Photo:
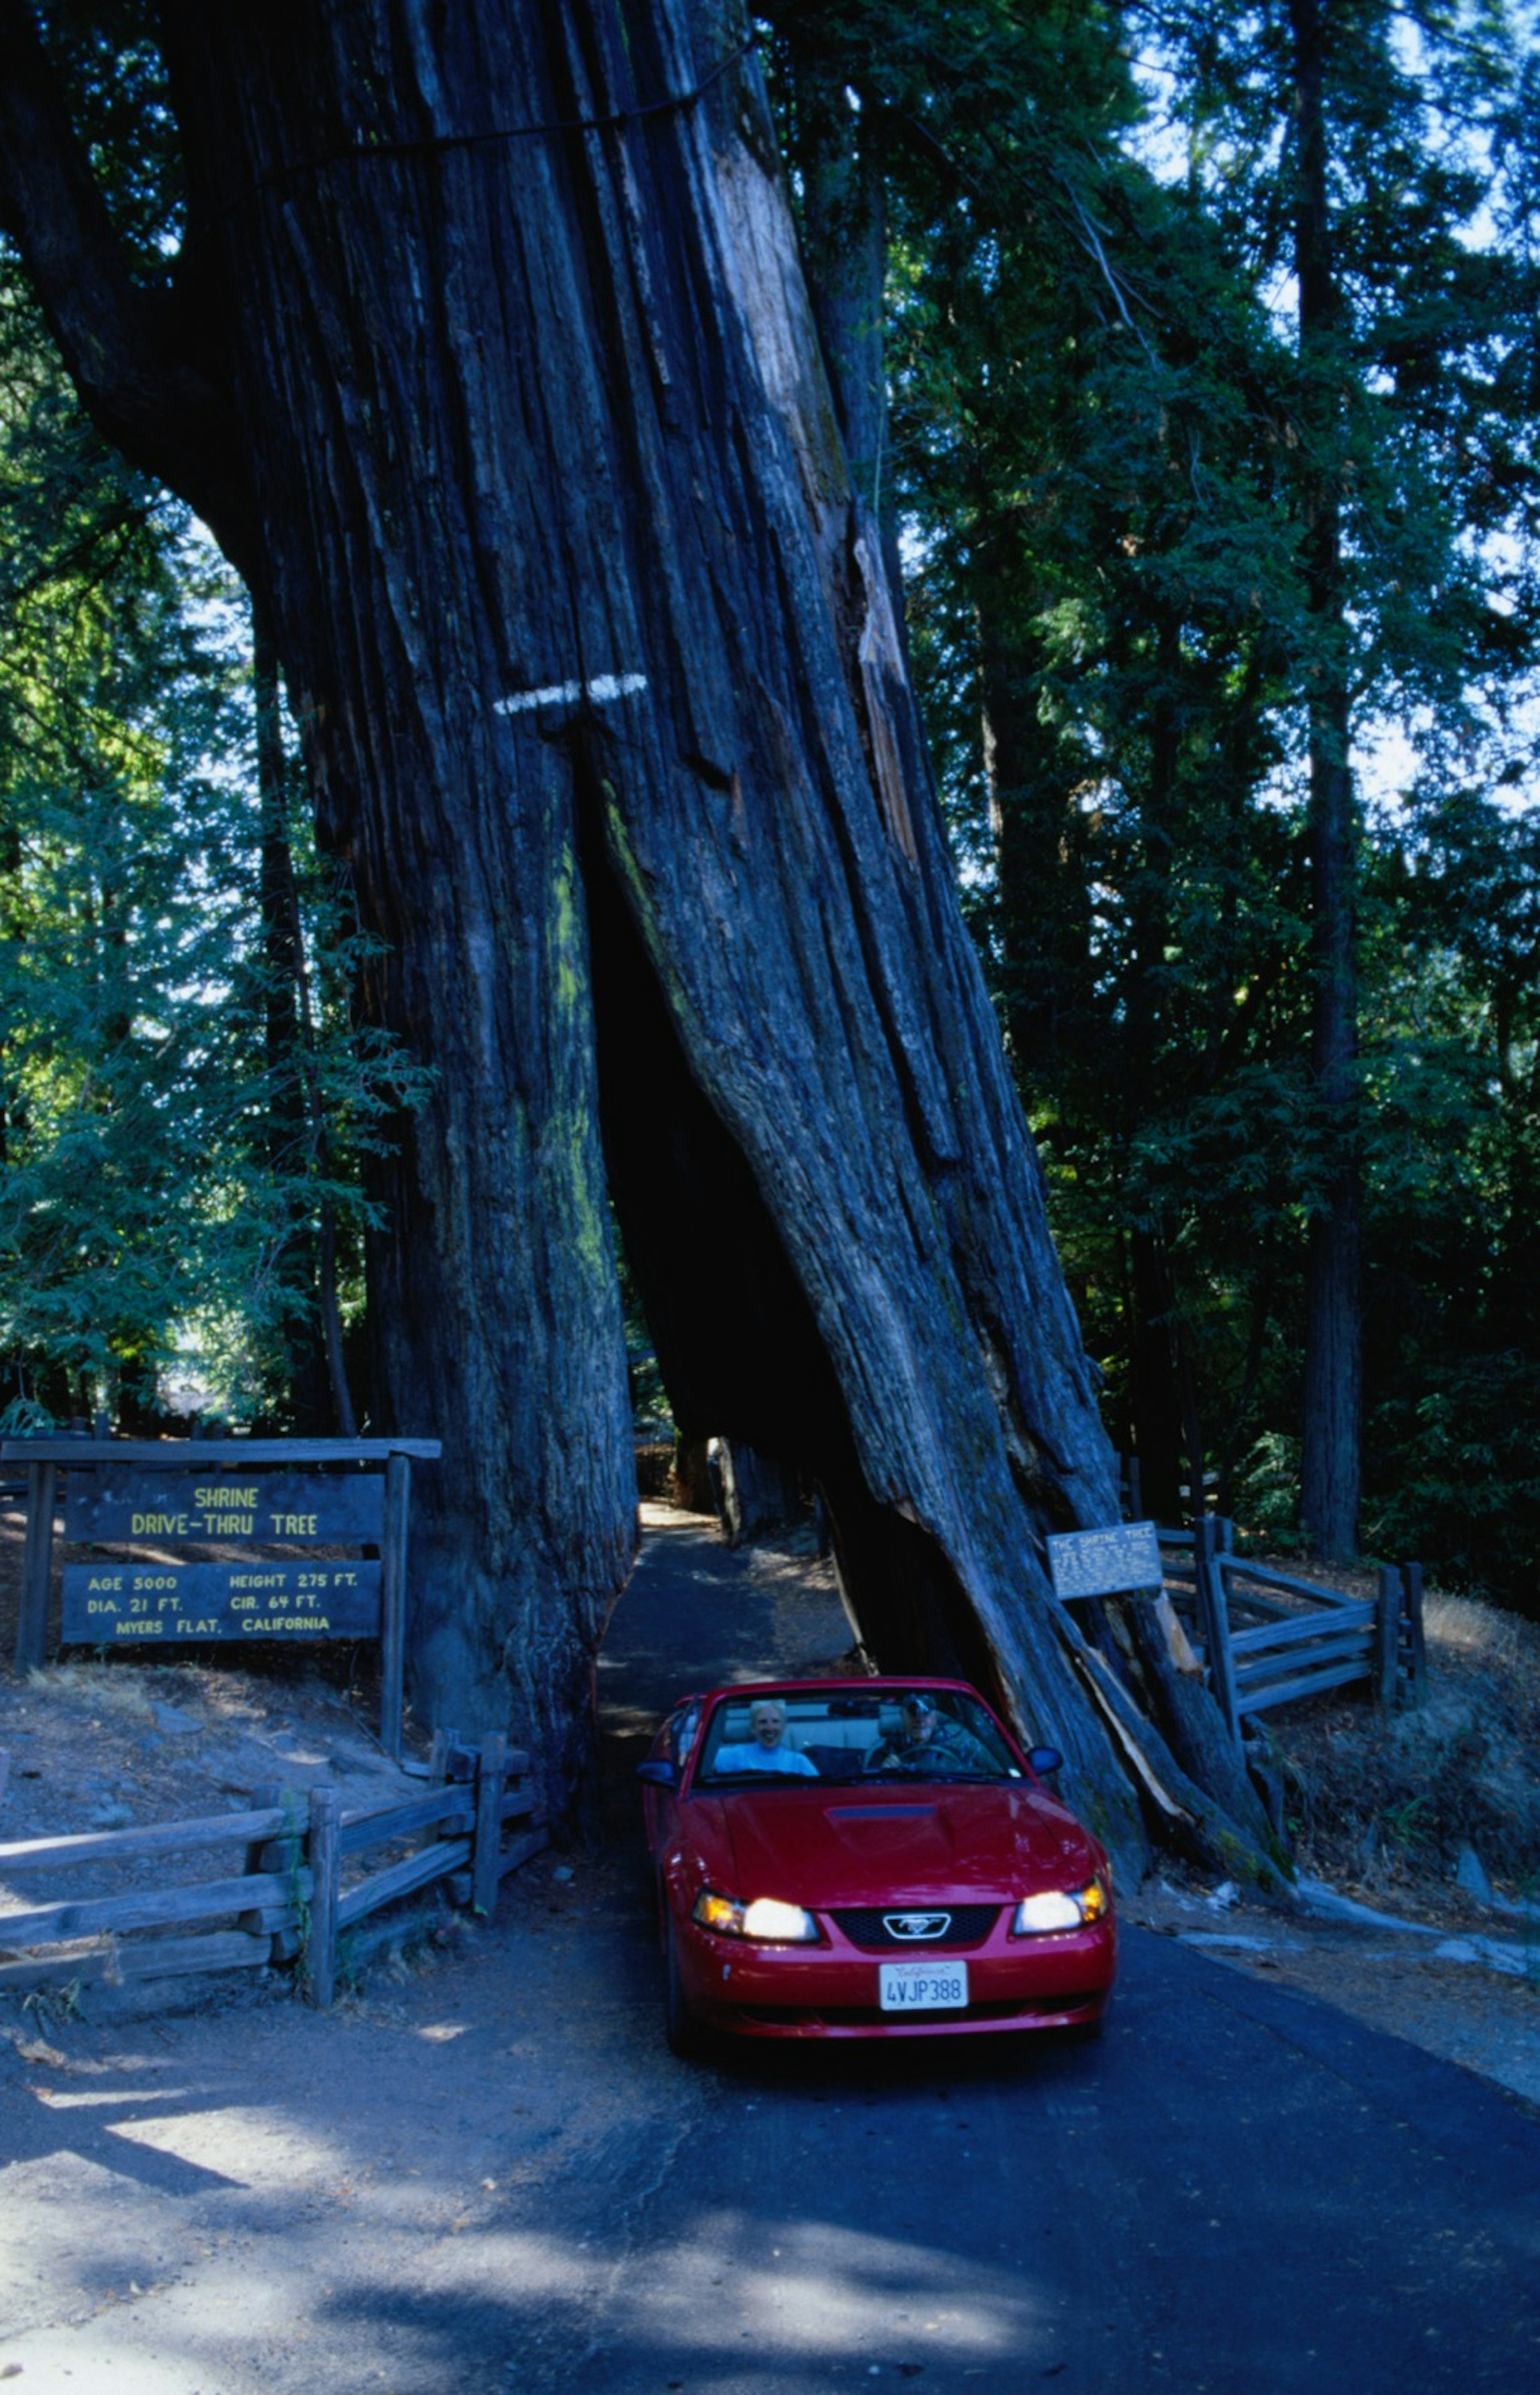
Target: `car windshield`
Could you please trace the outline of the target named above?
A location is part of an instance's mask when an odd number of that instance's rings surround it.
[[[841,1782],[897,1778],[954,1781],[1017,1780],[1024,1775],[982,1704],[968,1694],[955,1690],[888,1688],[874,1692],[789,1689],[720,1700],[709,1722],[694,1785],[716,1788],[821,1780]]]

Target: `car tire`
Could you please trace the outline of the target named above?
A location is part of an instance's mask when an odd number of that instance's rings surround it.
[[[704,2050],[704,2032],[685,1994],[679,1971],[676,1937],[672,1922],[665,1914],[664,1944],[665,1982],[665,2040],[672,2053],[683,2059],[695,2059]]]

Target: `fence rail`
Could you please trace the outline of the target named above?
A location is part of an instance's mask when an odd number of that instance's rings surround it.
[[[1422,1573],[1418,1564],[1382,1568],[1375,1598],[1355,1597],[1290,1574],[1250,1563],[1234,1553],[1232,1526],[1221,1517],[1205,1517],[1190,1531],[1159,1531],[1167,1584],[1191,1591],[1196,1637],[1207,1678],[1232,1738],[1240,1743],[1244,1724],[1267,1711],[1360,1681],[1368,1682],[1376,1701],[1387,1710],[1405,1697],[1419,1703],[1426,1694],[1426,1656],[1422,1615]]]
[[[471,1747],[437,1733],[429,1792],[378,1807],[344,1808],[339,1790],[325,1787],[285,1797],[275,1788],[255,1792],[261,1801],[244,1812],[124,1829],[0,1844],[0,1882],[86,1865],[139,1865],[207,1848],[244,1846],[244,1869],[204,1881],[49,1901],[0,1913],[0,1991],[287,1965],[298,1965],[313,2004],[330,2005],[343,1960],[341,1939],[364,1952],[410,1925],[397,1918],[373,1937],[358,1938],[361,1924],[441,1881],[454,1901],[490,1916],[503,1878],[544,1848],[547,1838],[524,1780],[529,1757],[495,1733]],[[429,1840],[345,1883],[344,1863],[423,1836]]]

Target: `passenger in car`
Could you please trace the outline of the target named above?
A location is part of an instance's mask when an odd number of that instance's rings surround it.
[[[872,1748],[865,1766],[868,1770],[897,1769],[912,1772],[956,1770],[997,1776],[997,1766],[979,1740],[959,1722],[943,1715],[930,1699],[918,1691],[907,1695],[902,1701],[901,1725]]]
[[[712,1767],[717,1772],[774,1771],[797,1776],[818,1777],[816,1766],[809,1758],[784,1743],[786,1710],[777,1699],[757,1700],[750,1711],[750,1740],[718,1747]]]

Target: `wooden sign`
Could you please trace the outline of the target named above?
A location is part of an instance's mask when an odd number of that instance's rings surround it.
[[[1061,1600],[1162,1587],[1163,1570],[1155,1523],[1142,1522],[1073,1533],[1050,1535],[1046,1542],[1054,1594]]]
[[[257,1550],[293,1545],[376,1546],[378,1559],[286,1558],[254,1552],[242,1562],[206,1563],[100,1557],[99,1562],[67,1566],[61,1574],[62,1644],[134,1649],[197,1640],[378,1638],[380,1642],[380,1736],[387,1753],[401,1753],[404,1700],[405,1573],[411,1462],[438,1460],[440,1442],[411,1437],[361,1440],[243,1438],[109,1441],[64,1435],[0,1441],[0,1462],[26,1467],[27,1530],[16,1642],[17,1670],[34,1671],[46,1661],[59,1475],[64,1472],[66,1533],[77,1544],[167,1546],[239,1542]]]
[[[62,1637],[64,1644],[158,1645],[198,1639],[379,1637],[381,1633],[382,1565],[371,1560],[315,1563],[256,1557],[243,1563],[152,1564],[110,1560],[62,1568]]]
[[[242,1540],[270,1544],[380,1542],[384,1527],[384,1477],[382,1474],[220,1473],[106,1467],[71,1474],[65,1495],[65,1533],[72,1542],[150,1541],[173,1543]]]

